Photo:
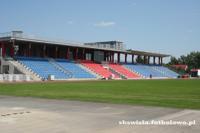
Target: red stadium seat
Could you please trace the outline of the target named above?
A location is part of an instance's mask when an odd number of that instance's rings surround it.
[[[90,61],[91,62],[86,62],[84,61],[80,63],[96,73],[105,78],[113,77],[114,78],[119,78],[119,76],[113,73],[107,69],[105,68],[100,64],[94,63]]]
[[[121,65],[117,64],[109,64],[109,67],[113,69],[115,71],[125,76],[126,78],[131,79],[136,78],[140,78],[140,76],[135,73],[130,71],[126,68]]]

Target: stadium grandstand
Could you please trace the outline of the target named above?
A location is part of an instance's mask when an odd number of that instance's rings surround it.
[[[4,33],[0,34],[0,53],[1,59],[0,66],[0,80],[19,81],[21,80],[30,81],[63,80],[77,80],[116,79],[127,79],[170,78],[175,78],[179,75],[163,65],[163,58],[167,57],[170,55],[134,50],[127,50],[123,43],[119,41],[111,41],[88,43],[82,43],[67,41],[60,41],[48,39],[43,39],[24,35],[22,31],[11,31],[13,32]],[[142,62],[137,62],[138,58],[142,58]],[[128,58],[131,59],[131,63],[127,61]]]

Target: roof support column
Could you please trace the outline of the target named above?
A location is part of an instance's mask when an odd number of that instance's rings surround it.
[[[32,56],[31,53],[31,43],[29,43],[28,46],[28,55],[29,57]]]
[[[109,52],[109,62],[113,61],[112,60],[112,54],[113,53]]]
[[[2,57],[5,57],[6,53],[5,45],[2,41],[1,45],[2,51]]]
[[[155,55],[153,58],[153,62],[154,66],[156,63],[155,59],[156,59]]]
[[[132,54],[132,64],[134,64],[134,54]]]
[[[141,63],[139,62],[140,56],[141,55],[137,55],[136,63]]]
[[[91,51],[91,60],[94,61],[94,51]]]
[[[117,62],[120,63],[120,52],[118,52],[117,55]]]
[[[82,60],[85,60],[85,49],[83,49],[82,54]]]
[[[0,56],[2,56],[2,43],[0,41]]]
[[[146,61],[146,56],[143,56],[143,58],[144,62],[142,63],[147,64]]]
[[[115,52],[113,52],[113,64],[115,61]]]
[[[76,55],[75,59],[78,60],[78,48],[76,48]]]
[[[43,45],[43,57],[46,57],[46,45]]]
[[[67,47],[66,52],[66,59],[68,60],[69,59],[70,49],[71,48]]]
[[[127,63],[127,53],[125,53],[125,63]]]
[[[161,64],[160,60],[160,57],[158,57],[158,62],[159,66]]]
[[[106,55],[106,61],[109,61],[109,52],[107,50]]]
[[[107,55],[106,51],[104,51],[104,61],[106,61],[106,57]]]
[[[112,60],[112,52],[110,50],[109,55],[109,62],[113,61]]]
[[[75,60],[79,59],[78,58],[78,48],[76,48],[75,51]]]
[[[13,39],[13,43],[11,47],[10,54],[11,57],[14,57],[14,51],[15,41]]]
[[[163,65],[163,59],[164,58],[160,57],[161,61],[161,65]]]
[[[111,59],[110,56],[110,52],[108,52],[107,54],[108,58],[107,56],[108,59],[107,59],[109,63]]]
[[[112,52],[112,58],[111,62],[114,63],[114,52]]]
[[[108,63],[109,59],[109,52],[107,50],[106,55],[106,60]]]
[[[56,45],[55,52],[55,58],[57,58],[58,47]]]
[[[148,56],[148,64],[150,64],[150,56]]]

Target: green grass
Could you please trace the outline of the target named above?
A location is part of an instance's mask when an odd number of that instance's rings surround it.
[[[87,101],[102,102],[113,103],[128,104],[141,105],[158,106],[179,108],[183,108],[200,109],[200,80],[125,80],[123,81],[92,81],[68,82],[34,83],[2,84],[0,84],[0,95],[20,96],[29,97],[35,97],[57,99],[63,99],[74,100]]]

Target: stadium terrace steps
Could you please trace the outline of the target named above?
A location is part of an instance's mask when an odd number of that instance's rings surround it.
[[[109,68],[118,73],[124,76],[128,79],[136,79],[141,77],[137,74],[128,70],[128,69],[119,64],[109,64]]]
[[[91,79],[106,78],[119,79],[123,78],[128,79],[149,78],[151,74],[152,78],[174,78],[178,76],[178,74],[163,66],[154,65],[130,64],[126,64],[122,65],[118,64],[103,64],[105,65],[95,63],[91,61],[80,61],[80,63],[63,59],[53,59],[26,57],[16,57],[17,61],[15,62],[11,62],[12,64],[21,70],[23,70],[22,72],[29,75],[32,75],[32,79],[39,80],[37,79],[41,79],[45,80],[48,79],[49,75],[54,75],[56,80],[77,79]]]
[[[55,59],[56,63],[68,72],[70,72],[72,74],[72,78],[80,79],[84,78],[85,79],[94,79],[98,78],[94,75],[90,73],[81,67],[76,63],[72,61],[69,61],[65,59],[56,59],[56,61]]]
[[[119,79],[120,77],[120,76],[110,71],[109,68],[106,68],[100,64],[95,63],[91,61],[82,61],[81,64],[93,71],[104,78],[110,78],[111,77],[115,79]]]
[[[29,57],[16,57],[16,59],[20,61],[20,62],[26,66],[34,72],[38,74],[41,78],[45,80],[48,79],[49,75],[54,75],[55,77],[55,79],[66,79],[70,78],[70,77],[61,71],[59,70],[53,65],[48,61],[48,59],[37,58]]]
[[[138,65],[128,64],[124,64],[124,66],[134,71],[136,71],[142,75],[142,76],[146,78],[150,77],[151,74],[152,76],[153,77],[161,77],[164,75],[161,75],[161,73],[156,72],[152,70],[152,69],[145,65]]]
[[[93,75],[98,79],[99,79],[103,78],[91,70],[87,67],[86,67],[80,63],[78,63],[76,64],[87,72]]]
[[[80,66],[81,65],[85,68],[94,73],[97,75],[98,75],[99,78],[105,78],[103,76],[92,69],[90,68],[88,64],[93,63],[95,62],[88,60],[82,60],[78,62],[80,62]]]
[[[153,70],[154,69],[162,73],[168,77],[173,78],[177,78],[178,74],[175,72],[163,66],[153,66]]]
[[[69,78],[72,78],[73,75],[72,72],[71,72],[67,70],[62,66],[57,63],[54,59],[48,59],[51,64],[55,66],[53,67],[55,67],[59,70],[66,74],[66,76],[67,74]]]
[[[30,76],[31,80],[37,81],[41,81],[41,79],[37,74],[32,71],[28,69],[26,69],[28,68],[19,62],[14,60],[11,60],[9,61],[8,62],[18,69],[21,73],[25,74]]]
[[[154,78],[173,78],[177,77],[177,73],[176,75],[175,72],[172,71],[167,68],[162,66],[150,65],[134,64],[124,64],[125,67],[133,71],[139,72],[138,73],[146,78],[150,77],[150,75]]]
[[[68,61],[64,59],[55,59],[57,60],[51,59],[36,58],[30,57],[16,57],[17,61],[18,60],[28,68],[37,74],[43,79],[46,80],[50,74],[55,76],[55,79],[92,79],[96,79],[96,76],[91,74],[90,73],[86,71],[74,62],[72,61]]]

